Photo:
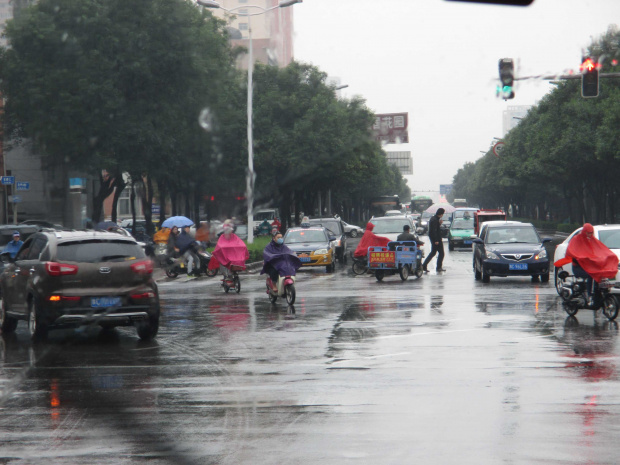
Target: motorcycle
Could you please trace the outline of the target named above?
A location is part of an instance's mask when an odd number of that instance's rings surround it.
[[[295,282],[295,276],[280,276],[277,285],[275,285],[269,276],[266,280],[267,293],[272,304],[276,304],[278,297],[285,297],[288,304],[293,305],[296,297]]]
[[[602,313],[612,322],[618,315],[620,307],[620,288],[616,287],[612,281],[604,279],[596,285],[591,299],[588,299],[587,286],[587,279],[572,276],[566,271],[562,271],[557,274],[562,282],[560,294],[563,301],[563,305],[564,309],[569,316],[575,316],[580,309],[598,310],[602,308]],[[569,282],[568,278],[572,278]]]
[[[204,274],[209,277],[215,276],[218,272],[217,268],[212,270],[208,269],[208,265],[211,258],[211,254],[205,250],[197,242],[193,252],[198,256],[200,261],[198,271],[200,274]],[[187,273],[187,268],[184,257],[175,258],[167,257],[166,260],[165,274],[170,278],[176,278],[183,273]]]

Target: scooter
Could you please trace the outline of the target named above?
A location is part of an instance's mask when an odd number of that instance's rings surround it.
[[[170,278],[177,278],[179,274],[187,273],[187,268],[184,257],[175,258],[167,257],[166,260],[165,273]],[[208,269],[208,265],[211,258],[211,254],[197,245],[196,249],[194,251],[200,260],[199,273],[204,274],[209,277],[215,276],[218,272],[217,268],[212,270]]]
[[[168,257],[167,252],[167,244],[164,242],[155,243],[154,254],[156,263],[161,267],[166,266]]]
[[[277,285],[275,285],[269,276],[266,280],[267,293],[271,303],[275,304],[279,296],[280,297],[286,297],[286,300],[289,305],[293,305],[296,297],[295,282],[295,276],[280,276]]]
[[[362,275],[368,272],[367,259],[366,257],[356,257],[351,251],[352,265],[352,270],[355,275]]]
[[[587,285],[587,280],[569,275],[568,271],[562,271],[557,275],[562,281],[562,286],[560,294],[563,301],[564,309],[569,316],[575,316],[580,309],[598,310],[602,308],[602,313],[612,322],[618,315],[620,307],[620,288],[616,287],[612,281],[604,279],[596,285],[591,301],[588,300]],[[574,278],[570,282],[566,279],[570,277]]]

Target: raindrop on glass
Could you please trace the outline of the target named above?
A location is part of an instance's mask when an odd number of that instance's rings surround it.
[[[207,131],[211,131],[213,127],[212,115],[210,110],[207,107],[200,112],[199,119],[199,123],[202,128]]]

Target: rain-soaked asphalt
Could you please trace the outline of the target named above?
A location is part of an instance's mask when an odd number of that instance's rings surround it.
[[[110,334],[55,332],[48,343],[31,345],[21,322],[16,333],[0,339],[0,464],[398,464],[617,464],[620,460],[620,400],[618,326],[592,311],[581,311],[575,319],[566,319],[552,284],[531,283],[528,278],[492,279],[489,285],[473,280],[470,251],[446,251],[445,272],[403,282],[395,275],[378,284],[372,276],[355,277],[341,265],[333,276],[321,270],[300,272],[297,283],[298,300],[293,311],[284,304],[270,305],[264,292],[264,280],[257,275],[243,275],[241,294],[224,294],[216,279],[162,281],[160,285],[163,316],[158,338],[152,343],[140,343],[132,329],[117,329]]]

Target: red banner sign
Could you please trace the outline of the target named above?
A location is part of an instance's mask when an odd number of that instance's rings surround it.
[[[376,264],[395,264],[395,251],[389,251],[387,252],[370,252],[370,259],[369,261],[371,265]]]

